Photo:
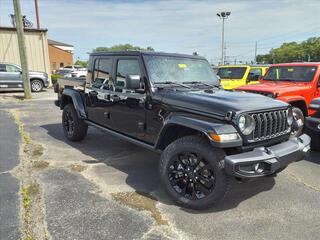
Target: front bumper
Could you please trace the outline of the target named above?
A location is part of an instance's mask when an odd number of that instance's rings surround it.
[[[288,141],[269,147],[262,147],[256,148],[252,151],[234,155],[226,156],[225,159],[225,169],[227,174],[230,175],[243,178],[247,178],[260,177],[272,174],[278,170],[283,168],[293,162],[303,160],[309,156],[310,148],[310,137],[304,133],[301,137],[289,139]]]

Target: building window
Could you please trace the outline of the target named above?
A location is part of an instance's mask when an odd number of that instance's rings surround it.
[[[60,65],[60,67],[64,67],[64,63],[61,62]]]

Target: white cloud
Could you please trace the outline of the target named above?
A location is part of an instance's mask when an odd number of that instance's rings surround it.
[[[302,40],[311,36],[319,36],[320,19],[317,15],[320,11],[320,0],[246,0],[212,1],[208,0],[188,1],[175,0],[151,1],[108,1],[96,0],[88,1],[78,0],[60,1],[39,0],[41,21],[42,26],[48,28],[50,38],[74,44],[76,49],[76,55],[85,58],[87,52],[98,46],[108,46],[120,43],[130,43],[143,46],[151,46],[160,51],[191,53],[196,51],[210,59],[218,60],[221,52],[221,22],[215,14],[220,11],[227,10],[233,12],[226,22],[227,55],[240,60],[252,60],[254,51],[254,42],[258,39],[259,52],[265,52],[285,41]],[[7,14],[1,14],[0,23],[8,21],[5,16],[9,14],[12,2],[8,0],[0,0],[0,9]],[[23,12],[32,19],[33,11],[33,0],[23,0]]]

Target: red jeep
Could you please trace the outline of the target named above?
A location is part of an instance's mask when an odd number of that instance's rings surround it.
[[[298,135],[302,134],[305,117],[314,113],[314,111],[309,108],[311,100],[320,96],[320,84],[319,80],[320,70],[320,63],[284,63],[282,64],[275,64],[270,67],[264,77],[260,81],[260,83],[256,84],[248,85],[237,88],[239,90],[261,94],[289,103],[293,106],[293,113],[296,120],[296,129],[293,134]]]

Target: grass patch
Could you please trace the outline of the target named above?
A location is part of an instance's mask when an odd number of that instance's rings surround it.
[[[12,110],[10,111],[13,116],[18,127],[19,133],[21,137],[24,144],[30,144],[31,140],[30,136],[25,130],[23,123],[21,121],[19,114],[16,110]]]
[[[24,209],[27,210],[30,208],[31,203],[31,199],[29,193],[28,188],[24,187],[21,188],[22,204]]]
[[[16,125],[17,124],[19,132],[20,135],[23,143],[23,150],[27,155],[30,159],[37,159],[43,155],[44,150],[43,145],[32,142],[32,140],[29,134],[30,133],[27,133],[22,122],[20,118],[19,112],[15,110],[12,110],[10,111],[15,120]]]
[[[39,184],[35,183],[33,183],[27,186],[22,186],[21,188],[22,206],[24,210],[23,213],[23,220],[25,224],[25,235],[24,240],[32,240],[34,239],[32,230],[30,226],[31,224],[31,216],[32,200],[32,196],[33,196],[39,193]]]

